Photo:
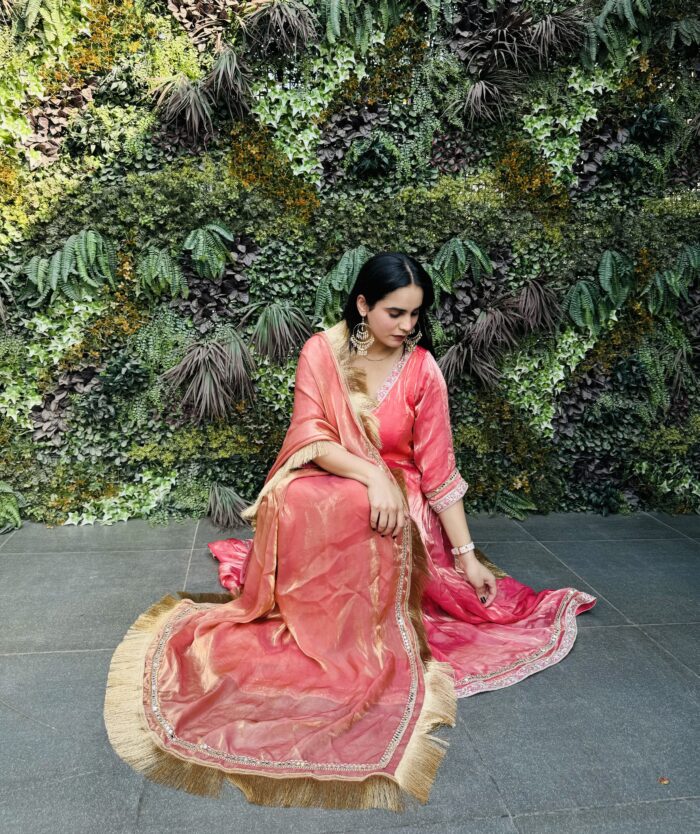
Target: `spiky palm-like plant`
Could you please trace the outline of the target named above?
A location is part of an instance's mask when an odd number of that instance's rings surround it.
[[[578,46],[584,39],[584,23],[579,9],[573,9],[534,20],[531,12],[515,0],[505,0],[494,5],[477,0],[461,4],[454,21],[453,31],[447,42],[450,48],[463,63],[470,77],[466,95],[451,101],[446,108],[446,113],[455,114],[460,112],[470,125],[476,120],[499,121],[503,119],[508,108],[524,86],[528,75],[535,69],[547,66],[552,59]]]
[[[468,331],[461,340],[450,347],[438,362],[447,383],[451,384],[467,373],[476,378],[486,387],[495,387],[500,379],[500,375],[496,366],[492,363],[491,358],[475,349],[470,337],[470,332]]]
[[[0,0],[0,20],[3,24],[10,25],[14,19],[20,16],[20,11],[19,4],[13,0]]]
[[[266,356],[276,362],[282,362],[289,355],[290,351],[301,345],[314,332],[305,314],[299,308],[287,306],[280,301],[273,302],[258,302],[248,306],[241,321],[241,325],[257,309],[262,306],[262,310],[255,325],[252,338],[254,344],[259,353]]]
[[[517,309],[526,329],[532,331],[542,329],[549,331],[554,330],[560,321],[563,312],[555,291],[541,280],[537,279],[528,282],[521,290],[517,298]]]
[[[241,118],[250,112],[251,84],[251,73],[249,67],[232,46],[225,43],[219,48],[216,58],[208,75],[204,81],[205,86],[217,101],[225,104],[231,116]]]
[[[200,423],[206,420],[222,420],[226,418],[230,406],[239,397],[250,397],[254,395],[254,389],[250,378],[253,362],[247,347],[237,332],[231,328],[222,328],[217,339],[195,342],[189,346],[185,355],[179,363],[160,376],[174,390],[181,390],[181,404],[185,409],[189,409],[195,422]]]
[[[505,298],[493,306],[481,311],[475,322],[470,326],[470,342],[476,352],[486,356],[493,356],[501,347],[512,348],[517,345],[517,335],[522,319],[513,300]]]
[[[482,70],[480,77],[468,80],[465,94],[455,90],[450,93],[444,110],[445,115],[452,117],[459,116],[471,127],[478,121],[498,122],[503,120],[510,106],[516,99],[517,94],[524,88],[523,81],[514,72],[495,69],[489,72]]]
[[[305,48],[307,44],[317,39],[316,23],[317,19],[313,11],[300,0],[257,0],[257,2],[249,3],[239,16],[245,27],[245,32],[255,43],[257,51],[262,55],[276,53],[285,55]]]
[[[249,503],[244,499],[232,488],[217,482],[211,483],[207,514],[214,524],[221,528],[226,529],[248,526],[249,522],[242,520],[240,513]]]
[[[196,139],[213,131],[212,111],[213,103],[208,89],[202,81],[193,81],[182,72],[164,80],[154,91],[156,110],[166,125],[183,125],[191,138]]]
[[[548,14],[530,25],[530,41],[535,49],[537,60],[538,68],[542,69],[549,64],[551,60],[557,56],[574,52],[580,48],[583,43],[585,35],[585,23],[581,7],[575,6],[557,13]]]

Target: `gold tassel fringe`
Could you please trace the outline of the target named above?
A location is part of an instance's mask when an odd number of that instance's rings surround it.
[[[425,665],[425,693],[423,705],[414,731],[395,774],[402,789],[416,797],[422,804],[427,802],[439,767],[449,745],[447,741],[430,734],[431,729],[444,724],[455,726],[457,712],[453,670],[449,663],[432,660]]]
[[[285,807],[317,807],[340,810],[359,809],[382,809],[400,812],[405,810],[404,800],[400,786],[390,776],[372,775],[361,781],[341,780],[324,780],[307,777],[277,778],[251,774],[236,774],[226,776],[230,783],[239,788],[250,803],[266,806]]]
[[[224,775],[221,771],[177,758],[161,749],[155,742],[146,722],[142,701],[144,668],[148,648],[169,615],[181,600],[168,594],[153,605],[134,622],[112,657],[108,676],[104,706],[104,720],[110,743],[119,756],[137,771],[153,782],[201,796],[219,797]]]
[[[302,466],[318,456],[327,453],[338,445],[332,441],[315,441],[303,447],[289,457],[285,462],[266,484],[262,488],[254,502],[240,512],[241,519],[249,522],[255,530],[255,521],[262,499],[282,481],[293,470]]]
[[[381,809],[404,812],[407,793],[426,803],[448,743],[430,734],[431,729],[443,724],[455,726],[457,702],[451,665],[433,660],[430,654],[421,614],[421,598],[428,576],[427,555],[415,523],[409,519],[413,554],[408,607],[424,669],[425,689],[423,705],[412,735],[394,776],[375,774],[362,780],[322,779],[305,776],[295,777],[226,772],[215,767],[191,762],[159,747],[147,725],[142,704],[143,671],[149,647],[180,600],[224,604],[232,599],[231,594],[178,592],[178,598],[169,594],[153,605],[136,620],[113,655],[108,676],[103,718],[111,744],[120,757],[152,782],[201,796],[219,797],[224,780],[241,790],[249,802],[259,805],[293,807],[321,807],[331,809]],[[406,488],[402,470],[392,469],[405,495]]]

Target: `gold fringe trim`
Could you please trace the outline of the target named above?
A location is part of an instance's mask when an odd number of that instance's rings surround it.
[[[430,734],[431,730],[440,725],[455,726],[457,712],[453,670],[449,663],[440,662],[433,659],[426,664],[425,673],[425,692],[423,705],[411,738],[408,743],[401,761],[394,773],[402,789],[415,797],[422,803],[427,803],[439,767],[449,745],[447,741]]]
[[[296,777],[228,772],[216,767],[192,762],[160,748],[147,724],[143,709],[143,676],[148,649],[181,599],[222,604],[232,600],[231,594],[178,592],[179,599],[169,594],[153,605],[134,622],[113,655],[108,676],[104,707],[104,720],[110,742],[116,753],[133,768],[153,782],[200,796],[219,797],[224,780],[241,790],[250,803],[268,806],[301,807],[319,807],[331,809],[381,809],[404,812],[407,794],[426,803],[439,766],[449,744],[429,733],[438,725],[455,726],[457,704],[452,667],[431,657],[421,614],[421,601],[424,585],[428,578],[427,555],[415,523],[409,518],[412,552],[412,570],[408,606],[411,621],[416,632],[420,661],[424,666],[424,701],[413,732],[394,775],[375,774],[360,780],[332,778]],[[400,469],[393,469],[402,490],[406,496],[404,475]]]
[[[425,691],[423,705],[411,738],[394,775],[402,788],[423,803],[427,802],[438,770],[449,743],[429,733],[439,725],[456,726],[457,698],[455,693],[454,672],[449,663],[435,660],[431,654],[422,616],[422,601],[425,585],[429,580],[428,555],[415,522],[408,516],[411,540],[411,572],[408,605],[410,620],[416,635],[420,661],[424,664]],[[400,467],[391,468],[408,506],[408,497],[405,474]]]
[[[293,470],[302,466],[320,455],[326,454],[338,445],[332,441],[315,441],[303,447],[289,457],[281,467],[263,487],[259,493],[254,503],[245,508],[240,514],[242,519],[249,522],[253,528],[260,504],[263,498],[281,482]]]
[[[104,722],[111,745],[117,754],[134,769],[153,782],[201,796],[219,797],[224,775],[221,771],[178,758],[166,752],[157,745],[146,721],[143,709],[143,679],[146,657],[149,647],[168,617],[181,600],[168,594],[153,605],[134,622],[113,654],[108,675],[104,706]]]
[[[360,781],[342,780],[322,780],[309,777],[276,778],[252,774],[236,774],[226,776],[232,784],[241,790],[249,802],[257,805],[281,807],[317,807],[340,810],[363,809],[382,809],[400,812],[406,810],[400,786],[390,777],[382,775],[372,775]]]

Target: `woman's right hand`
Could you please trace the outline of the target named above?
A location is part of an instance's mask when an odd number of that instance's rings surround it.
[[[403,495],[398,485],[393,482],[381,469],[377,468],[367,485],[370,508],[370,527],[384,535],[389,532],[394,538],[400,533],[405,523]]]

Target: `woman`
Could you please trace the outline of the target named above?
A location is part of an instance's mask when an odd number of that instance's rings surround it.
[[[596,598],[573,588],[537,592],[503,573],[473,548],[461,500],[468,487],[456,467],[445,382],[433,355],[425,313],[435,300],[429,275],[415,260],[400,253],[379,253],[362,267],[339,324],[308,339],[298,358],[292,419],[281,449],[255,502],[241,514],[255,528],[252,539],[228,539],[210,544],[229,595],[168,595],[137,619],[112,657],[105,702],[105,721],[112,744],[120,756],[151,779],[199,794],[217,795],[225,778],[255,804],[403,810],[408,795],[426,802],[447,743],[430,734],[437,725],[455,725],[457,698],[510,685],[564,658],[576,637],[576,615],[594,606]]]

